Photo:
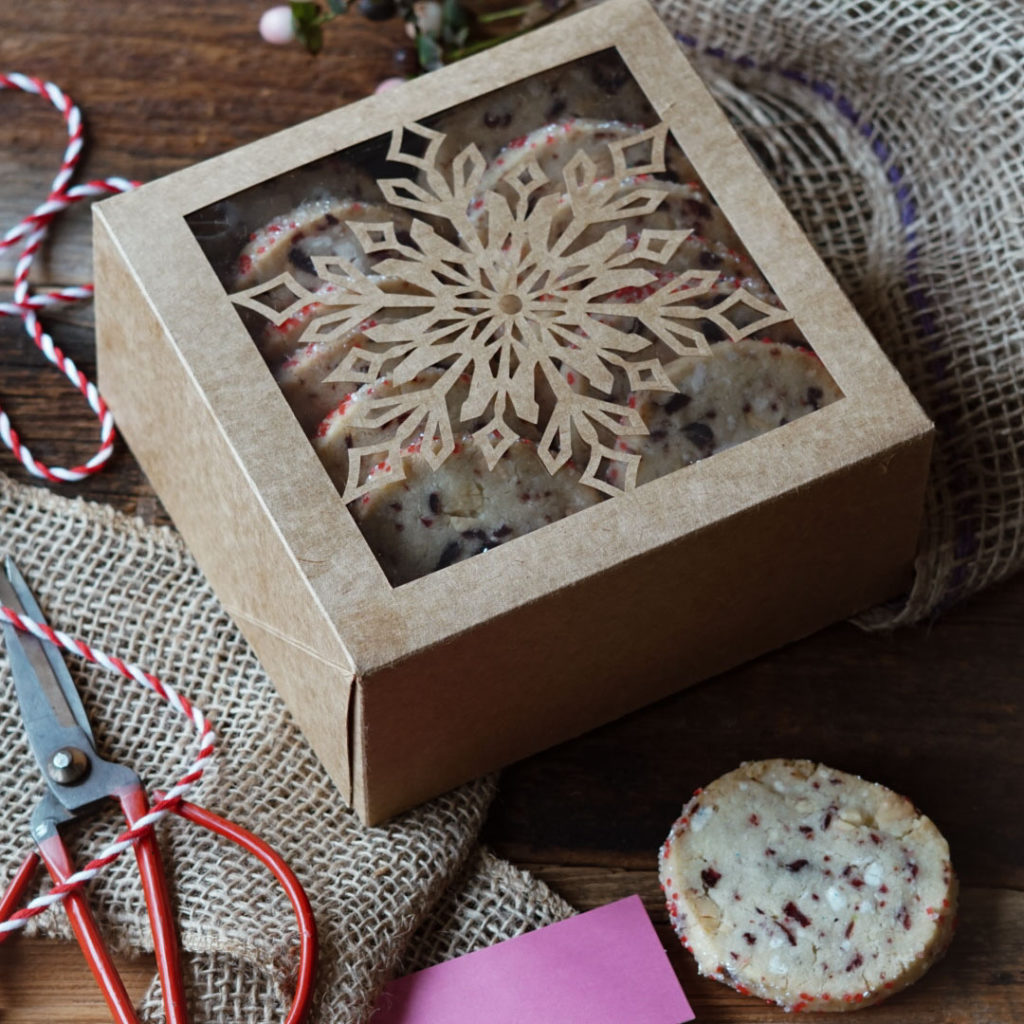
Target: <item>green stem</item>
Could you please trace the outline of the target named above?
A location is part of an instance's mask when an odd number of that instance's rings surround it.
[[[525,5],[479,15],[476,21],[480,24],[488,24],[497,21],[507,19],[513,17],[519,17],[527,13],[530,9],[530,5]]]
[[[521,34],[517,32],[509,35],[482,40],[450,52],[446,55],[446,63],[457,61],[475,53],[485,50],[515,36]]]
[[[445,54],[446,62],[453,62],[492,47],[498,44],[525,34],[537,27],[553,19],[564,10],[564,5],[556,9],[548,12],[527,28],[523,28],[501,36],[478,41],[469,45]]]

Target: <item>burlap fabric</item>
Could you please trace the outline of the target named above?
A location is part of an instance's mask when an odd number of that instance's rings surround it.
[[[914,587],[902,600],[861,617],[872,628],[918,621],[1018,569],[1024,559],[1024,393],[1024,153],[1020,96],[1024,91],[1024,10],[992,0],[731,0],[659,0],[659,9],[936,425],[937,443]],[[213,715],[222,733],[220,763],[200,794],[203,801],[273,841],[298,869],[316,904],[325,944],[316,1018],[325,1021],[360,1021],[388,973],[459,953],[566,914],[567,906],[528,877],[475,849],[474,840],[494,783],[478,781],[382,828],[365,829],[340,805],[256,663],[173,532],[144,528],[103,510],[62,501],[0,480],[3,542],[23,564],[51,615],[100,647],[124,652],[182,688]],[[259,1021],[278,1017],[292,938],[288,907],[244,860],[177,822],[163,837],[175,872],[195,994],[208,1020]],[[102,672],[76,666],[77,679],[97,715],[99,745],[136,765],[152,785],[187,762],[190,740],[173,714]],[[6,805],[0,828],[1,865],[10,871],[25,843],[16,827],[39,794],[20,783],[30,761],[18,731],[8,729],[0,770]],[[149,940],[131,869],[124,865],[94,886],[94,895],[121,948],[145,948]],[[0,662],[0,715],[9,723],[14,713],[5,660]],[[61,915],[49,915],[37,927],[63,934]],[[94,843],[109,821],[78,837]]]
[[[881,628],[923,619],[1024,566],[1024,111],[1024,6],[991,0],[655,0],[659,11],[746,139],[793,212],[936,426],[936,445],[915,582],[907,598],[862,617],[861,624]]]
[[[356,1023],[367,1018],[379,988],[402,963],[426,964],[564,917],[571,909],[540,883],[476,848],[476,837],[494,788],[493,778],[474,782],[382,827],[364,828],[338,798],[252,653],[222,608],[174,530],[142,526],[101,506],[61,499],[0,477],[0,544],[20,565],[52,623],[103,650],[136,661],[190,698],[212,718],[218,735],[218,755],[196,799],[270,841],[297,871],[315,908],[322,946],[314,1021]],[[197,1019],[255,1023],[281,1019],[292,970],[296,930],[290,906],[267,871],[229,844],[174,818],[159,830],[173,877],[190,986]],[[149,787],[172,784],[195,756],[194,733],[179,715],[131,682],[69,657],[72,673],[93,718],[99,750],[136,768]],[[0,717],[7,741],[0,752],[0,871],[9,878],[28,846],[27,817],[43,792],[19,720],[5,649],[0,648]],[[91,884],[90,896],[115,949],[149,950],[151,942],[133,860],[129,854]],[[69,832],[82,864],[116,834],[118,816],[109,813]],[[33,921],[31,930],[71,937],[63,913],[50,911]],[[144,1005],[147,1019],[163,1018],[155,988]]]

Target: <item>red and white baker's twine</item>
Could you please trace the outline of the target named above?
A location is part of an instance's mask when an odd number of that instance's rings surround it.
[[[114,439],[113,417],[95,386],[56,345],[40,324],[36,311],[93,297],[92,285],[65,287],[31,295],[28,278],[34,259],[53,221],[63,210],[80,201],[132,190],[138,183],[116,177],[91,181],[81,185],[68,186],[80,157],[83,143],[83,129],[80,109],[54,84],[16,73],[0,74],[0,90],[16,90],[46,98],[61,114],[67,127],[68,141],[59,171],[53,181],[48,198],[0,239],[0,251],[20,242],[23,246],[16,266],[13,285],[13,302],[0,303],[0,316],[20,317],[28,334],[47,359],[58,368],[83,395],[100,422],[99,448],[87,462],[71,468],[49,467],[37,460],[19,438],[4,410],[0,406],[0,438],[31,475],[57,482],[78,482],[103,466],[112,455]]]
[[[41,326],[36,311],[93,297],[93,286],[67,287],[31,295],[28,280],[31,266],[53,220],[68,207],[83,200],[125,192],[137,186],[136,182],[114,177],[75,186],[68,185],[81,155],[83,136],[81,113],[68,96],[54,84],[15,73],[0,76],[0,90],[16,90],[46,98],[62,114],[68,131],[68,145],[47,199],[0,239],[0,251],[19,242],[23,245],[15,270],[12,303],[0,303],[0,316],[18,316],[38,348],[80,391],[100,421],[100,446],[91,459],[71,469],[48,467],[37,461],[20,441],[4,411],[0,407],[0,438],[31,474],[53,481],[70,482],[81,480],[102,467],[112,454],[114,434],[113,418],[94,384],[65,356]],[[91,648],[88,644],[0,605],[0,618],[20,629],[134,681],[153,692],[189,720],[199,737],[198,751],[187,773],[154,803],[147,814],[123,832],[83,868],[39,896],[0,923],[0,939],[25,925],[28,919],[61,900],[72,891],[84,885],[168,814],[202,775],[214,746],[214,733],[203,713],[175,690],[135,665]]]
[[[84,642],[20,614],[0,604],[0,620],[6,620],[18,628],[138,683],[154,693],[185,717],[197,732],[199,740],[195,759],[184,776],[154,802],[147,814],[139,818],[131,828],[125,830],[86,865],[63,882],[56,884],[0,923],[0,942],[9,933],[23,927],[28,919],[63,899],[67,894],[88,882],[169,813],[188,791],[203,775],[207,761],[213,753],[215,738],[211,725],[200,710],[175,690],[138,666],[93,649]]]

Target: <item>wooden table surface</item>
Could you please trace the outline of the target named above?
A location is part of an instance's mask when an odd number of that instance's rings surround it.
[[[778,755],[810,757],[888,784],[914,798],[947,835],[962,883],[960,929],[948,957],[920,983],[864,1016],[881,1024],[1011,1024],[1024,1019],[1024,747],[1019,736],[1020,668],[1024,658],[1024,579],[1018,576],[928,625],[880,637],[841,624],[505,771],[484,839],[516,864],[529,868],[580,909],[635,892],[644,896],[701,1022],[766,1022],[783,1020],[781,1012],[700,978],[671,935],[657,888],[655,854],[686,794],[742,760]],[[149,180],[364,95],[394,70],[394,52],[404,41],[399,23],[372,25],[354,15],[328,29],[327,51],[315,61],[298,50],[270,49],[254,36],[261,3],[242,0],[94,0],[82,5],[36,0],[30,4],[0,3],[0,71],[17,71],[55,81],[75,98],[86,114],[89,140],[80,181],[114,174]],[[97,426],[81,401],[44,362],[13,321],[0,318],[0,401],[38,456],[65,466],[91,454]],[[75,947],[20,940],[0,949],[0,1023],[107,1018]],[[64,147],[60,118],[39,99],[4,92],[0,97],[0,229],[4,230],[44,197]],[[127,450],[120,445],[110,467],[81,486],[59,489],[164,522],[162,507]],[[69,284],[90,280],[89,211],[82,206],[65,216],[36,266],[37,283]],[[90,307],[76,306],[46,319],[59,344],[90,376],[95,368]],[[18,480],[30,479],[12,457],[0,450],[0,469]],[[145,986],[150,963],[128,964],[132,986]],[[0,253],[1,281],[11,282],[15,259]]]

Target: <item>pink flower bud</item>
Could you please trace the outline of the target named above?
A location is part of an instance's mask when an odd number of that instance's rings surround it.
[[[390,90],[405,83],[406,79],[397,76],[387,78],[383,80],[375,87],[374,92],[379,94]]]

